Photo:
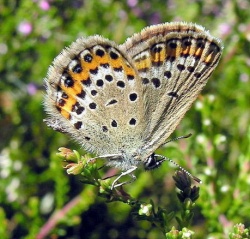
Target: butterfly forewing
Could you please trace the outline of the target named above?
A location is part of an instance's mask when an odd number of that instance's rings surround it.
[[[222,47],[220,41],[214,38],[201,27],[194,24],[178,23],[168,23],[146,28],[140,33],[133,36],[126,41],[122,48],[126,49],[139,73],[143,85],[144,107],[145,109],[144,116],[148,123],[144,136],[146,143],[142,150],[147,156],[153,153],[159,146],[163,144],[170,135],[175,129],[185,114],[206,84],[209,77],[217,65],[221,55]]]

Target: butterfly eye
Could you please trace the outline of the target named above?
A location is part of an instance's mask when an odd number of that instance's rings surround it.
[[[145,160],[144,165],[145,170],[152,170],[156,168],[160,167],[160,165],[166,160],[164,159],[157,160],[158,156],[157,158],[154,153],[151,155]]]

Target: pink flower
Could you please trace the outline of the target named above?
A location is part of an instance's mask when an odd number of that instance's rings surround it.
[[[21,34],[25,35],[29,35],[32,31],[32,26],[30,22],[24,21],[22,22],[18,25],[17,29]]]
[[[42,0],[39,2],[39,6],[42,10],[46,11],[50,9],[50,5],[48,1],[44,0]]]
[[[137,0],[127,0],[127,2],[128,6],[132,8],[136,6],[138,2]]]
[[[232,29],[230,25],[226,23],[223,23],[219,25],[219,30],[221,33],[221,35],[225,36],[229,34],[230,34]]]
[[[27,91],[29,95],[35,95],[37,91],[37,86],[33,83],[29,83],[27,86]]]

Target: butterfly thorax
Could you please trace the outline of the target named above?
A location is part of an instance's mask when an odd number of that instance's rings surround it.
[[[108,166],[114,167],[119,169],[123,171],[129,170],[130,168],[135,167],[143,166],[143,162],[139,156],[135,154],[131,154],[123,152],[120,154],[114,155],[110,155],[107,157],[106,157],[108,160]]]

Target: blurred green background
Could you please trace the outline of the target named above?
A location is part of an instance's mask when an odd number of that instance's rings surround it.
[[[243,223],[246,227],[250,226],[250,44],[250,4],[248,0],[170,1],[157,0],[153,1],[131,0],[124,1],[106,0],[77,0],[73,1],[25,0],[20,1],[2,0],[0,4],[0,171],[0,238],[69,238],[73,239],[86,238],[94,239],[105,238],[146,238],[155,239],[164,238],[161,232],[147,221],[136,221],[131,215],[129,206],[120,202],[106,203],[104,199],[97,196],[97,192],[94,187],[82,184],[80,176],[68,176],[56,154],[58,148],[64,146],[84,152],[79,145],[73,143],[67,136],[49,129],[43,122],[45,115],[42,104],[44,91],[43,80],[52,61],[62,49],[80,36],[98,34],[122,44],[125,39],[148,25],[172,21],[181,21],[194,22],[204,26],[215,36],[222,40],[225,48],[220,63],[202,94],[171,137],[193,133],[191,138],[171,143],[157,152],[171,158],[203,181],[200,187],[200,198],[198,199],[193,224],[188,228],[195,232],[194,238],[227,238],[236,223]],[[176,169],[169,163],[165,163],[162,167],[154,171],[137,173],[138,181],[124,187],[133,197],[147,202],[151,199],[158,205],[170,211],[178,211],[174,182],[172,176]],[[59,218],[55,218],[55,212],[60,212]],[[49,235],[42,234],[45,230]]]

